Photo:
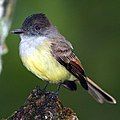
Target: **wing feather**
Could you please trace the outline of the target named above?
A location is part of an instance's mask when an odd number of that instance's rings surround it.
[[[65,41],[57,41],[53,42],[51,46],[52,50],[51,52],[52,54],[60,64],[64,66],[67,70],[79,80],[83,88],[86,88],[84,89],[88,90],[88,87],[85,75],[84,70],[79,60],[72,51],[72,49],[70,45]]]
[[[87,77],[86,76],[83,68],[79,60],[72,51],[71,45],[67,43],[67,42],[63,40],[64,41],[58,41],[53,42],[51,46],[52,50],[51,52],[52,54],[60,64],[64,66],[70,73],[76,77],[81,84],[83,88],[84,88],[89,91],[88,92],[88,93],[93,96],[94,99],[100,103],[108,102],[109,103],[115,104],[116,102],[116,100],[106,92],[103,90],[90,79]],[[67,87],[72,90],[76,90],[76,85],[73,83],[69,83],[67,82],[63,84],[65,85],[63,86]]]

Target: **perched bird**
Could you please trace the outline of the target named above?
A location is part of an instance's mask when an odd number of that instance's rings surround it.
[[[108,102],[109,103],[115,104],[116,100],[97,85],[89,78],[87,77],[79,59],[77,57],[73,52],[73,48],[70,42],[67,41],[64,36],[61,35],[57,29],[42,12],[38,14],[34,14],[26,18],[22,25],[23,26],[19,29],[13,30],[12,33],[17,34],[19,34],[21,39],[20,44],[19,50],[20,52],[20,56],[24,65],[27,69],[33,73],[38,77],[43,80],[47,81],[50,83],[55,83],[61,85],[61,84],[65,86],[67,88],[73,91],[77,89],[76,83],[74,82],[78,81],[87,92],[91,95],[100,103]]]

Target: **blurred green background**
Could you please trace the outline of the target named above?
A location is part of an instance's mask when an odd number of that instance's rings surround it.
[[[118,103],[116,105],[104,104],[103,105],[99,104],[84,90],[83,90],[81,86],[78,86],[78,90],[75,92],[71,92],[62,87],[60,93],[60,97],[64,105],[69,107],[73,109],[77,114],[80,120],[120,120],[120,105],[119,101],[120,95],[120,37],[120,0],[58,0],[18,0],[17,3],[13,19],[12,29],[19,28],[26,17],[34,13],[44,12],[59,30],[73,45],[75,49],[74,51],[81,60],[87,74],[91,77],[104,89],[110,93],[116,98]],[[0,77],[0,118],[5,118],[10,115],[22,105],[30,92],[37,85],[44,86],[44,82],[40,80],[31,73],[23,66],[19,56],[18,48],[19,46],[19,37],[10,34],[7,38],[7,44],[9,48],[9,53],[3,57],[4,63],[2,74]],[[55,90],[57,85],[50,85],[49,88],[51,90]]]

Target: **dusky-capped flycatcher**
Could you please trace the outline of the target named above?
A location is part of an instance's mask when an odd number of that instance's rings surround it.
[[[20,44],[19,51],[20,49],[20,56],[24,65],[30,71],[43,80],[47,81],[50,83],[62,84],[67,88],[73,91],[77,89],[76,83],[74,82],[78,81],[87,92],[91,95],[100,103],[108,102],[109,103],[115,104],[116,100],[97,85],[89,78],[87,77],[79,59],[77,57],[73,52],[73,48],[70,42],[67,41],[64,36],[61,35],[57,29],[48,19],[43,13],[39,13],[41,14],[34,14],[26,18],[22,25],[22,27],[13,31],[12,32],[12,33],[17,34],[19,34],[21,39]]]

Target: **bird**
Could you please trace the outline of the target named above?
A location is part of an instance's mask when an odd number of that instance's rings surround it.
[[[21,27],[12,31],[10,31],[14,34],[18,34],[20,37],[19,51],[20,57],[25,67],[39,78],[45,81],[48,83],[58,84],[60,86],[62,85],[72,91],[76,91],[77,87],[76,83],[80,83],[83,88],[99,103],[103,103],[107,102],[108,103],[115,104],[116,100],[110,95],[101,88],[91,79],[87,76],[83,67],[80,61],[73,51],[73,47],[71,43],[63,36],[47,17],[44,13],[36,13],[38,14],[33,14],[27,17],[24,21]]]

